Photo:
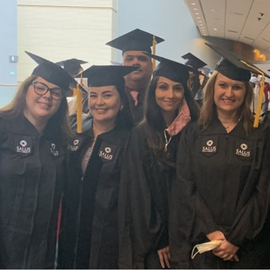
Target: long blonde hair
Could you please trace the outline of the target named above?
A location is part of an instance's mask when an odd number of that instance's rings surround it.
[[[198,122],[205,129],[207,128],[212,120],[214,115],[216,112],[216,106],[214,102],[214,91],[216,79],[219,72],[215,71],[214,72],[211,76],[203,89],[203,104]],[[245,87],[246,87],[246,91],[243,103],[242,104],[239,108],[238,111],[238,117],[242,119],[243,121],[243,125],[245,129],[248,133],[252,128],[253,117],[250,108],[253,96],[253,91],[252,87],[248,81],[244,81]]]
[[[17,117],[23,113],[26,107],[26,94],[31,84],[37,77],[32,75],[23,81],[24,82],[19,86],[17,91],[14,97],[11,102],[0,109],[0,116],[7,119]],[[67,138],[71,136],[71,131],[69,126],[68,113],[68,107],[66,98],[62,98],[60,106],[58,110],[49,120],[47,125],[52,126],[57,129],[58,128],[64,137]]]

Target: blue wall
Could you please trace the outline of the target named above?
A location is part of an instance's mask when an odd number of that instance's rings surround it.
[[[17,56],[17,0],[9,0],[7,1],[1,1],[0,31],[1,42],[0,43],[0,107],[4,105],[12,99],[17,88],[16,86],[10,87],[2,85],[17,85],[17,62],[9,62],[17,58],[9,59],[13,56]]]
[[[232,50],[233,42],[229,40],[206,37],[201,36],[196,26],[184,1],[185,0],[118,0],[118,30],[117,37],[137,28],[152,33],[165,39],[165,41],[157,45],[155,54],[160,55],[179,62],[184,62],[181,56],[189,52],[190,52],[208,64],[208,67],[213,69],[220,57],[204,44],[206,41]],[[119,51],[118,56],[118,62],[122,62],[121,54]]]
[[[206,60],[211,56],[211,52],[209,50],[204,44],[206,40],[202,38],[193,21],[188,9],[183,0],[118,0],[118,36],[135,29],[135,28],[139,28],[148,32],[152,33],[165,39],[165,41],[156,46],[156,54],[178,61],[183,62],[181,56],[189,52],[191,52],[200,58]],[[121,62],[121,56],[119,53],[118,57]]]

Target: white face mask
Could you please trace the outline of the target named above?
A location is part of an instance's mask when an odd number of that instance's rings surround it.
[[[257,77],[251,77],[250,80],[250,82],[255,84],[257,80]]]
[[[200,244],[195,245],[192,250],[191,255],[191,259],[194,259],[197,254],[199,253],[201,254],[205,252],[210,251],[216,248],[221,245],[222,241],[223,240],[212,240],[214,241],[207,242]],[[197,252],[196,250],[197,248]]]

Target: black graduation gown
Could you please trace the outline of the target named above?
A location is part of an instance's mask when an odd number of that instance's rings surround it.
[[[127,95],[130,108],[133,118],[135,124],[137,124],[143,120],[144,114],[144,101],[146,88],[145,91],[140,91],[140,93],[138,93],[137,100],[138,98],[138,103],[136,106],[134,100],[130,93],[131,89],[130,90],[127,86],[125,90]]]
[[[59,136],[52,131],[45,129],[41,136],[33,125],[23,116],[7,120],[0,118],[0,268],[53,268],[55,260],[56,235],[58,210],[64,186],[65,170],[65,159],[66,147]]]
[[[162,169],[157,162],[153,152],[149,148],[147,141],[147,135],[145,129],[147,124],[145,122],[132,130],[128,145],[124,155],[125,164],[122,169],[121,182],[119,197],[119,260],[119,267],[124,269],[131,268],[161,268],[157,252],[158,250],[168,246],[168,225],[169,207],[168,203],[170,195],[170,191],[171,181],[175,171],[174,169]],[[168,154],[170,155],[171,161],[175,161],[175,156],[180,134],[173,137],[168,147]]]
[[[262,127],[252,130],[248,137],[244,129],[241,120],[229,134],[216,117],[209,127],[203,132],[196,124],[190,126],[182,135],[178,150],[179,152],[177,164],[177,178],[173,184],[172,205],[170,225],[171,239],[170,237],[171,258],[175,268],[188,268],[191,248],[196,244],[207,241],[206,234],[218,230],[222,231],[228,241],[240,248],[238,254],[240,262],[233,262],[225,261],[215,256],[210,251],[199,255],[191,262],[194,268],[262,268],[269,263],[269,257],[270,231],[265,228],[269,209],[270,189],[270,149],[269,130]]]
[[[128,131],[117,127],[110,131],[102,134],[97,137],[91,156],[86,169],[85,175],[83,177],[81,167],[83,155],[93,141],[92,126],[91,129],[86,131],[82,134],[75,137],[72,144],[69,147],[70,151],[69,168],[69,184],[68,191],[63,202],[63,219],[60,234],[58,268],[89,268],[93,269],[100,268],[117,268],[118,262],[118,241],[117,212],[118,192],[120,177],[120,170],[122,163],[122,154],[126,140],[128,136]]]

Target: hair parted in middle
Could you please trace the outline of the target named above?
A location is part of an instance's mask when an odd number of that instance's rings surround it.
[[[203,89],[203,106],[202,106],[200,115],[198,123],[205,129],[207,128],[213,119],[213,116],[217,113],[216,110],[216,106],[214,100],[215,82],[216,84],[217,77],[219,73],[218,71],[214,71]],[[244,127],[247,132],[251,130],[252,126],[253,118],[252,113],[250,107],[252,102],[253,94],[253,89],[249,81],[243,81],[244,85],[245,85],[246,91],[243,103],[239,108],[238,111],[238,117],[239,119],[243,119],[243,123]]]
[[[162,165],[166,166],[170,166],[172,165],[168,160],[166,153],[164,153],[164,130],[166,129],[166,125],[161,109],[157,104],[155,94],[159,77],[160,76],[155,76],[151,81],[147,90],[145,104],[145,120],[147,124],[146,132],[148,133],[148,144],[155,154],[158,162]],[[186,85],[182,83],[184,90],[184,97],[186,101],[190,111],[191,121],[195,121],[198,120],[199,114],[199,107],[195,102],[192,96],[191,92]]]

